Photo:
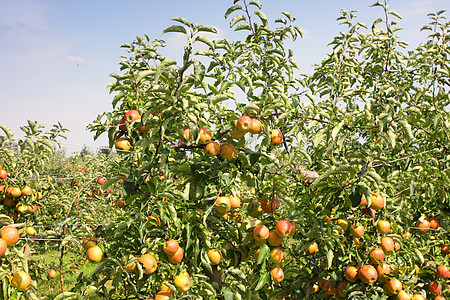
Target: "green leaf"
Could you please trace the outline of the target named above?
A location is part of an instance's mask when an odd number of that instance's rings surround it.
[[[255,291],[257,291],[261,289],[265,284],[269,283],[270,275],[270,273],[268,272],[262,273],[257,284],[255,288]]]
[[[263,262],[267,260],[267,259],[270,255],[270,248],[266,245],[268,244],[264,244],[261,248],[260,246],[260,251],[258,255],[257,264],[259,265],[263,263]]]
[[[228,9],[225,14],[225,18],[226,18],[233,12],[237,10],[241,10],[243,8],[239,5],[235,5],[229,8]]]
[[[405,120],[400,120],[399,123],[403,129],[406,135],[406,138],[408,142],[410,142],[412,141],[414,137],[412,131],[411,125]]]
[[[331,139],[335,140],[336,137],[339,132],[345,123],[343,122],[345,121],[342,121],[336,125],[332,130],[331,135]]]
[[[257,1],[253,0],[249,2],[249,6],[252,5],[257,6],[260,10],[262,6],[261,7],[260,1]]]
[[[186,34],[187,32],[185,27],[177,25],[172,25],[174,26],[171,26],[163,30],[162,34],[168,33],[171,32],[175,32],[182,33]]]
[[[177,62],[175,60],[171,59],[165,59],[157,66],[154,78],[155,82],[157,82],[159,78],[159,77],[165,69],[172,65],[176,65]]]
[[[330,269],[332,267],[333,263],[334,253],[333,249],[328,249],[326,256],[327,260],[327,269]]]
[[[231,20],[230,24],[230,28],[232,27],[239,22],[244,20],[247,18],[243,15],[239,15],[235,17]]]
[[[195,41],[201,42],[209,46],[209,47],[214,49],[214,45],[213,41],[212,41],[206,37],[204,36],[196,36]]]
[[[398,19],[402,19],[401,15],[395,11],[393,10],[391,10],[390,9],[389,14],[394,16],[398,18]]]
[[[194,28],[199,32],[204,32],[217,33],[217,31],[214,27],[205,25],[198,25]]]
[[[191,23],[189,21],[182,17],[176,17],[172,19],[172,20],[183,24],[189,27],[192,27]]]
[[[258,10],[254,12],[255,15],[259,17],[263,25],[266,26],[267,24],[267,16],[260,10]]]
[[[213,97],[211,102],[215,105],[219,103],[228,99],[230,98],[226,95],[222,94],[219,95],[217,95]]]

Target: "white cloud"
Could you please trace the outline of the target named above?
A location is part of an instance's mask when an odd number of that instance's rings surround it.
[[[80,63],[87,63],[87,60],[83,58],[75,56],[66,56],[66,59],[71,62]]]

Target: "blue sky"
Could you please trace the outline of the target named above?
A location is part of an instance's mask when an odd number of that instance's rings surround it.
[[[225,10],[232,5],[232,0],[169,0],[165,1],[143,0],[84,0],[72,1],[50,0],[0,0],[0,124],[9,126],[18,137],[22,136],[19,127],[26,124],[28,119],[46,125],[47,129],[58,121],[71,130],[64,146],[69,154],[82,148],[76,145],[107,146],[106,134],[94,142],[92,134],[84,129],[99,113],[112,110],[111,102],[112,98],[107,89],[107,84],[112,81],[108,74],[119,73],[118,64],[121,56],[127,53],[119,46],[134,40],[136,36],[147,34],[153,39],[164,39],[168,45],[164,53],[168,57],[179,59],[182,54],[184,38],[176,34],[161,35],[163,30],[173,24],[171,18],[181,16],[193,23],[212,25],[218,29],[218,37],[233,40],[241,37],[229,29],[229,20],[224,19]],[[357,10],[358,20],[370,26],[373,21],[381,16],[381,9],[368,7],[375,1],[357,0],[323,1],[284,0],[262,0],[263,10],[270,20],[280,17],[282,11],[288,11],[296,18],[296,22],[305,32],[304,39],[296,41],[292,46],[297,61],[305,73],[311,73],[312,64],[320,62],[330,50],[326,45],[345,27],[340,27],[336,19],[340,14],[340,9]],[[403,16],[400,26],[406,28],[400,32],[401,38],[414,46],[424,40],[425,34],[418,30],[428,22],[427,13],[450,9],[450,0],[390,0],[391,8]]]

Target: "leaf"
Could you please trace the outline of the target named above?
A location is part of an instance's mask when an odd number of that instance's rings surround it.
[[[172,20],[183,24],[189,27],[191,27],[191,25],[189,21],[182,17],[176,17],[172,19]]]
[[[257,1],[253,0],[249,2],[249,6],[252,5],[257,6],[260,10],[262,6],[261,5],[259,1]]]
[[[254,12],[255,15],[259,17],[263,25],[266,26],[267,24],[267,16],[260,10],[258,10]]]
[[[155,71],[152,70],[147,70],[140,72],[138,76],[136,78],[136,82],[138,83],[144,78],[150,75]]]
[[[328,177],[334,173],[335,168],[334,166],[330,166],[323,174],[319,175],[319,177],[312,183],[310,187],[313,188],[315,188],[320,182],[322,180]]]
[[[217,33],[217,31],[214,27],[205,25],[198,25],[194,28],[199,32],[204,32]]]
[[[244,15],[239,15],[235,17],[231,20],[230,24],[230,28],[232,27],[239,22],[244,20],[246,19]]]
[[[260,246],[260,251],[258,255],[257,264],[259,265],[266,261],[270,254],[270,248],[266,245],[268,244],[264,244],[261,248]]]
[[[213,97],[211,101],[213,105],[215,105],[219,103],[228,99],[230,98],[226,95],[220,94],[222,95],[217,95]]]
[[[14,136],[11,130],[8,126],[2,125],[0,127],[5,133],[8,139],[11,141],[14,139]]]
[[[226,18],[233,12],[237,10],[239,10],[243,8],[239,5],[235,5],[229,8],[228,9],[225,14],[225,18]]]
[[[333,263],[334,253],[335,252],[331,249],[328,249],[326,256],[327,260],[327,269],[330,269]]]
[[[407,141],[410,142],[412,141],[414,137],[412,131],[411,125],[405,120],[400,120],[399,123],[405,132]]]
[[[177,25],[173,25],[163,30],[162,34],[173,32],[175,32],[187,34],[186,28],[182,26]]]
[[[172,65],[176,65],[177,62],[175,60],[171,59],[165,59],[157,66],[154,78],[155,82],[158,81],[159,77],[165,69]]]
[[[331,138],[334,140],[341,129],[345,123],[343,122],[345,121],[342,121],[336,125],[332,130],[331,134]]]
[[[234,299],[234,295],[232,290],[226,287],[223,287],[222,290],[223,296],[224,294],[224,299],[227,300],[232,300]]]
[[[425,260],[421,252],[416,248],[415,247],[414,252],[416,255],[417,260],[421,263],[419,264],[422,265],[425,263]]]
[[[388,140],[392,147],[393,148],[395,147],[396,143],[396,138],[397,136],[394,131],[390,128],[389,129],[387,132],[387,136]]]
[[[270,273],[268,272],[262,273],[257,284],[255,288],[255,291],[257,291],[261,289],[265,284],[269,283]]]
[[[398,19],[402,19],[401,15],[395,11],[393,10],[391,10],[390,9],[389,14],[394,16],[398,18]]]

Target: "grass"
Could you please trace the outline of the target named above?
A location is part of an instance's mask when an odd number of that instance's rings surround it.
[[[61,285],[59,267],[60,251],[51,249],[39,254],[32,255],[29,259],[29,265],[34,264],[31,268],[35,269],[38,273],[33,279],[36,280],[37,286],[36,294],[42,299],[53,299],[62,292]],[[78,277],[81,272],[84,274],[91,274],[95,269],[97,265],[87,262],[74,253],[69,252],[65,254],[63,261],[63,271],[64,291],[68,291],[73,288],[76,283]],[[50,269],[56,270],[57,274],[56,278],[52,279],[47,276]]]

